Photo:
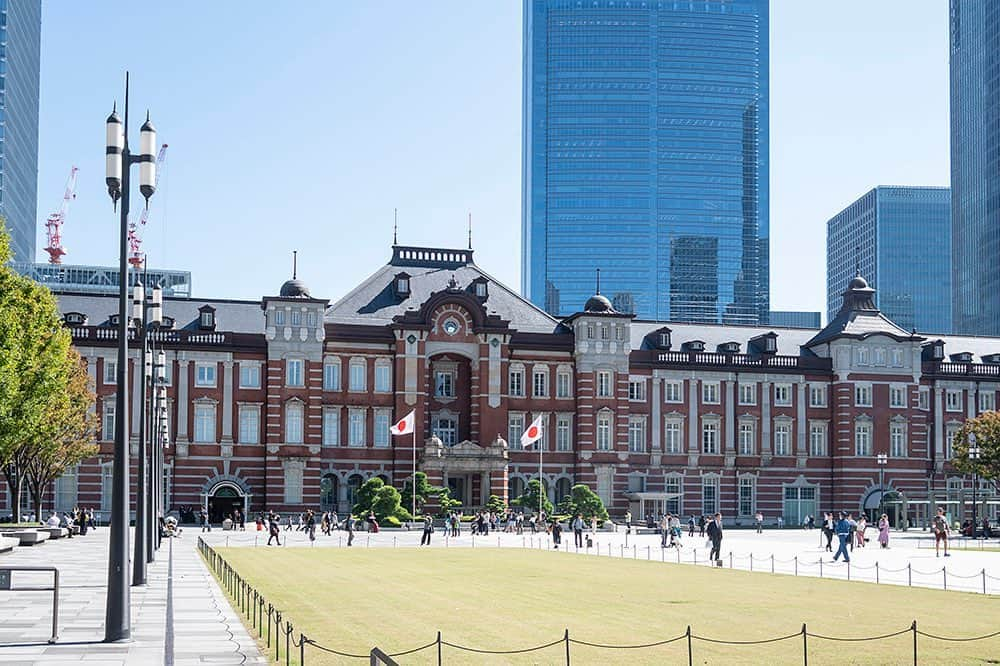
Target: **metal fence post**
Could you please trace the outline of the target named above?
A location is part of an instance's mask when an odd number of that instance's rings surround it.
[[[750,555],[749,571],[752,572],[753,572],[753,556],[752,551]]]
[[[850,574],[851,570],[850,566],[850,562],[849,560],[846,562],[847,566],[847,580],[850,581]]]
[[[442,640],[441,633],[439,630],[437,633],[437,662],[438,666],[442,666]]]
[[[293,628],[290,622],[286,626],[286,653],[285,662],[286,666],[290,666],[290,638]]]
[[[774,555],[772,552],[771,559],[771,574],[775,573],[775,560]]]
[[[305,646],[306,642],[304,635],[300,633],[300,666],[304,665]]]
[[[912,630],[913,646],[913,666],[917,666],[917,623],[914,619],[911,626]]]
[[[803,662],[804,666],[808,666],[808,659],[807,636],[807,627],[805,623],[803,623],[802,628],[803,650]]]
[[[729,554],[730,566],[731,570],[733,567],[733,554],[732,550]]]
[[[280,611],[276,612],[275,627],[275,634],[276,632],[275,641],[275,662],[280,661],[280,631],[281,619],[282,617]]]
[[[565,660],[566,666],[570,666],[570,649],[569,632],[567,627],[564,634],[565,650]]]
[[[688,662],[689,666],[693,666],[693,654],[692,643],[691,628],[688,624],[686,632],[688,652]]]
[[[823,576],[823,562],[822,557],[819,561],[819,577],[822,578]]]
[[[647,545],[647,560],[650,560],[651,558],[651,550],[649,545]],[[664,550],[665,552],[665,549],[661,549]]]
[[[946,567],[942,567],[943,581],[943,589],[947,591],[947,576]]]
[[[908,562],[907,566],[908,576],[908,586],[912,586],[912,570],[911,563]]]
[[[981,572],[982,574],[983,592],[984,595],[987,594],[986,573],[985,567]]]
[[[797,556],[794,556],[793,561],[794,559],[794,575],[797,576],[798,574],[798,565]]]

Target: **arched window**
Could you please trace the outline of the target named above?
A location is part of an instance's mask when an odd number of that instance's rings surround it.
[[[525,481],[520,477],[510,477],[508,484],[508,501],[516,499],[523,495],[525,490]]]
[[[359,474],[353,474],[347,479],[348,493],[348,501],[353,506],[357,501],[357,495],[360,488],[364,482],[364,478]]]
[[[338,478],[333,474],[325,474],[321,479],[321,486],[320,507],[322,511],[330,511],[336,509],[339,486]]]
[[[568,496],[571,494],[572,484],[569,478],[561,478],[557,480],[555,487],[557,502],[561,502]]]

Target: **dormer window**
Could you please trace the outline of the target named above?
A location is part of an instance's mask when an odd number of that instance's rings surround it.
[[[204,330],[214,330],[216,326],[215,313],[215,308],[207,305],[199,308],[199,329]]]
[[[81,326],[86,325],[87,321],[86,315],[76,312],[65,313],[64,320],[67,326]]]
[[[971,352],[960,352],[951,355],[951,361],[957,363],[972,363],[972,356],[973,356]]]
[[[163,315],[160,327],[162,329],[171,329],[174,327],[175,321],[173,317]]]
[[[940,361],[944,359],[944,342],[941,340],[936,340],[932,345],[932,356],[933,360]]]
[[[777,335],[773,332],[770,332],[751,338],[748,344],[750,351],[762,354],[777,354]]]
[[[700,352],[704,351],[704,342],[699,340],[695,340],[683,343],[682,347],[685,351],[692,352]]]
[[[718,352],[725,354],[738,354],[740,351],[740,343],[733,341],[723,343],[718,346]]]
[[[482,300],[486,300],[488,296],[488,281],[484,278],[480,277],[473,281],[472,286],[472,290],[477,299]]]
[[[1000,364],[1000,353],[993,353],[995,354],[984,355],[982,358],[983,362],[987,364]]]
[[[109,323],[113,326],[118,326],[119,322],[119,315],[117,313],[109,315]]]
[[[406,298],[411,294],[410,283],[410,275],[406,273],[399,273],[394,277],[393,286],[394,291],[397,297],[402,298]]]

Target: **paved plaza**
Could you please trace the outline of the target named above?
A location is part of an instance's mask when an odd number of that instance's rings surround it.
[[[12,553],[0,554],[0,568],[22,566],[56,566],[60,571],[59,628],[57,644],[47,644],[51,629],[52,592],[0,591],[0,664],[43,666],[77,661],[108,666],[127,664],[267,664],[196,552],[196,538],[174,540],[171,559],[169,541],[164,541],[156,562],[149,566],[148,586],[132,588],[132,641],[113,644],[103,644],[107,562],[109,530],[100,529],[83,537],[50,541],[38,546],[17,548]],[[13,572],[14,588],[49,584],[51,576]]]

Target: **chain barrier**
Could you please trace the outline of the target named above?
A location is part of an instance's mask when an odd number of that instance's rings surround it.
[[[686,639],[688,663],[694,663],[694,641],[720,645],[747,646],[768,644],[802,638],[802,662],[808,666],[808,638],[838,642],[865,642],[886,640],[911,633],[913,663],[917,665],[918,651],[917,636],[948,642],[976,642],[1000,637],[1000,631],[973,637],[951,637],[932,634],[918,629],[915,619],[910,626],[898,631],[869,637],[839,637],[809,632],[805,623],[800,631],[778,637],[754,640],[726,640],[697,635],[688,626],[686,632],[672,638],[642,644],[616,645],[595,643],[570,637],[568,628],[561,638],[542,645],[512,650],[493,650],[462,645],[443,640],[440,630],[434,640],[418,647],[387,655],[391,657],[406,656],[437,647],[437,665],[443,664],[442,648],[447,647],[458,651],[488,655],[507,655],[522,654],[549,649],[561,645],[565,645],[565,663],[569,666],[571,662],[571,645],[608,650],[627,650],[656,648]],[[299,666],[305,666],[307,645],[321,652],[349,659],[371,659],[371,653],[360,654],[341,651],[321,644],[299,632],[296,640],[294,625],[253,586],[249,583],[222,557],[199,537],[198,548],[223,588],[229,593],[235,608],[243,615],[251,633],[266,644],[269,656],[273,636],[275,662],[281,663],[281,636],[284,636],[284,664],[291,666],[292,649],[297,647]],[[907,567],[894,572],[908,571],[924,575],[935,575],[942,572],[923,573]],[[985,580],[990,577],[983,571],[979,574],[963,578],[983,577],[985,591]],[[787,562],[807,565],[796,558]],[[774,561],[773,556],[763,559]],[[815,564],[822,565],[822,559]],[[894,571],[882,568],[884,572]],[[879,569],[877,562],[873,568]]]

